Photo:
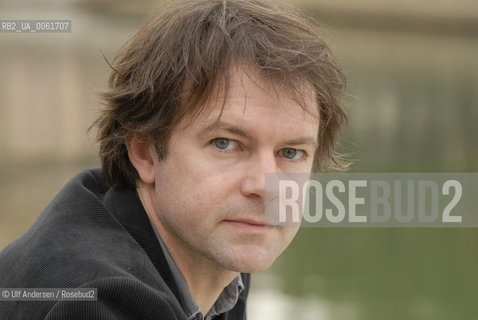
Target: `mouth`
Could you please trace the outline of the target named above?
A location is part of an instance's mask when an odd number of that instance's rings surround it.
[[[257,220],[245,219],[236,219],[232,220],[224,220],[224,222],[233,227],[237,228],[241,230],[252,232],[262,232],[266,231],[271,230],[275,227],[274,226],[266,224],[265,222]]]

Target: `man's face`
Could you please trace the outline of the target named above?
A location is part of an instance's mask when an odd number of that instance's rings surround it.
[[[318,119],[305,111],[286,95],[269,90],[266,82],[262,81],[256,72],[249,71],[247,76],[242,70],[232,73],[230,89],[226,96],[226,103],[221,116],[221,102],[212,107],[210,112],[203,112],[195,121],[184,121],[178,124],[172,132],[166,159],[154,163],[155,173],[154,210],[161,224],[161,234],[168,246],[189,258],[203,258],[227,270],[242,272],[256,272],[268,268],[290,243],[297,232],[298,227],[270,226],[264,225],[265,217],[264,206],[265,174],[273,172],[311,172],[319,123]],[[317,106],[312,91],[304,98],[311,112],[317,115]],[[218,95],[220,102],[225,92]]]

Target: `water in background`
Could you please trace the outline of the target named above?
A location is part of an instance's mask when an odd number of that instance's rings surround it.
[[[86,131],[94,117],[98,104],[94,94],[105,86],[108,70],[101,54],[111,59],[119,47],[141,23],[143,14],[123,19],[83,7],[23,11],[20,17],[16,11],[1,10],[1,19],[17,17],[72,18],[73,33],[48,35],[0,34],[0,248],[25,231],[49,200],[70,177],[81,169],[97,165],[93,134],[87,135]],[[476,34],[455,33],[443,35],[439,32],[425,33],[375,28],[359,28],[344,25],[329,36],[348,78],[348,96],[345,101],[350,114],[350,127],[345,130],[341,148],[355,159],[354,171],[413,172],[476,172],[478,168],[478,125],[478,38]],[[478,319],[477,293],[478,279],[475,273],[478,265],[478,230],[470,229],[303,229],[290,247],[271,270],[256,275],[249,305],[250,319],[381,319]]]

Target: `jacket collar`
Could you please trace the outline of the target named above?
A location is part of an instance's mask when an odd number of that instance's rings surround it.
[[[135,189],[122,189],[124,190],[109,189],[106,193],[104,199],[104,204],[133,238],[136,240],[146,253],[161,276],[178,300],[179,302],[179,292],[165,256],[159,243],[146,212]]]

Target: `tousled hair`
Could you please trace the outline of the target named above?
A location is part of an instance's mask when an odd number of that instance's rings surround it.
[[[135,135],[144,135],[153,139],[160,161],[167,156],[169,138],[172,130],[182,119],[189,117],[193,119],[198,116],[220,87],[227,91],[231,68],[244,63],[254,67],[266,80],[279,90],[283,90],[303,107],[304,88],[312,88],[319,107],[320,123],[318,135],[319,146],[314,156],[313,171],[344,168],[346,164],[335,150],[335,144],[346,116],[340,100],[345,84],[345,79],[334,59],[330,49],[321,36],[321,28],[291,8],[285,8],[272,1],[262,0],[187,0],[167,2],[146,23],[120,50],[113,62],[108,90],[102,93],[104,107],[95,123],[103,174],[106,183],[113,187],[134,187],[138,176],[128,157],[126,138]]]

